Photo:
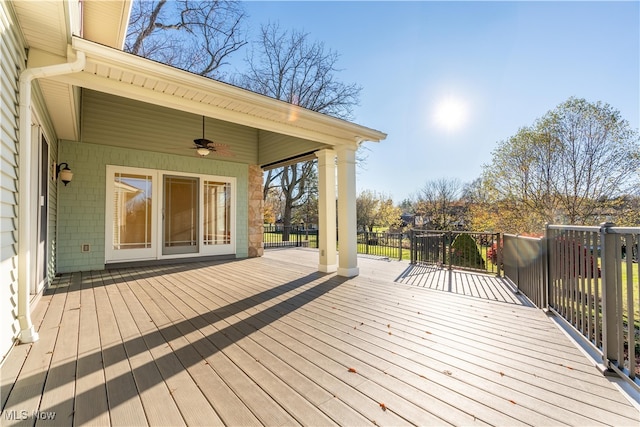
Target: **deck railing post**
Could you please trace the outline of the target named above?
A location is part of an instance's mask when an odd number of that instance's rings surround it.
[[[402,261],[403,258],[402,253],[403,247],[402,242],[403,244],[403,234],[401,231],[398,236],[399,241],[398,245],[399,255],[399,261]]]
[[[448,256],[449,260],[448,265],[448,270],[451,271],[452,269],[452,265],[453,259],[452,261],[453,256],[452,247],[452,232],[450,231],[445,234],[447,236],[445,237],[446,243],[445,248],[449,247],[448,248]]]
[[[367,231],[364,232],[365,245],[366,251],[366,252],[364,253],[369,254],[369,232]]]
[[[502,273],[501,269],[502,257],[503,256],[502,251],[502,237],[501,233],[497,232],[495,236],[496,242],[496,254],[497,270],[497,274],[496,272],[497,277],[501,277]],[[493,243],[491,246],[493,247]]]
[[[550,234],[549,223],[545,223],[545,230],[541,248],[542,254],[541,252],[542,265],[542,290],[541,295],[543,299],[541,306],[542,309],[547,310],[549,309],[549,296],[551,279],[550,276],[551,272],[550,263],[550,252],[549,248],[550,240]]]
[[[411,250],[410,248],[411,254],[411,263],[413,264],[417,264],[418,254],[418,245],[417,241],[418,237],[417,238],[418,234],[415,230],[411,230],[410,234],[411,246],[410,244]]]
[[[515,243],[515,255],[516,261],[515,259],[516,272],[515,270],[516,279],[515,281],[517,290],[519,291],[520,289],[520,279],[521,259],[519,246],[520,236],[519,234],[516,234],[514,239]]]
[[[601,244],[602,246],[601,259],[602,265],[601,270],[602,282],[602,317],[603,323],[602,330],[603,362],[605,366],[610,367],[612,362],[617,363],[617,350],[620,343],[616,325],[617,311],[617,290],[616,241],[617,235],[609,232],[609,228],[614,226],[614,223],[605,222],[600,225]]]

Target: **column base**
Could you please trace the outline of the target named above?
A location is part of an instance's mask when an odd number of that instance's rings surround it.
[[[318,271],[324,273],[333,273],[337,271],[337,265],[330,265],[318,264]]]
[[[358,267],[354,267],[352,268],[338,268],[337,272],[338,276],[347,277],[355,277],[359,275],[359,269]]]
[[[25,329],[21,330],[19,337],[20,342],[23,343],[33,343],[39,340],[39,335],[35,330],[33,326],[32,326],[27,329]]]

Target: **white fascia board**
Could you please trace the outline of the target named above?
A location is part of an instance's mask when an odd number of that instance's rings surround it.
[[[221,117],[218,118],[276,132],[335,145],[351,145],[366,141],[378,142],[386,138],[386,134],[382,132],[306,109],[218,81],[169,66],[78,38],[73,38],[73,47],[86,53],[88,62],[104,65],[141,76],[146,76],[153,79],[167,82],[189,89],[226,98],[236,103],[272,112],[276,112],[283,117],[297,115],[296,125],[286,121],[278,122],[228,110],[227,118],[239,115],[250,117],[253,124]],[[207,115],[202,110],[223,109],[203,103],[201,108],[194,112]],[[183,98],[162,94],[179,100]],[[139,88],[146,92],[153,92],[149,89]],[[130,89],[134,89],[134,85],[125,85]],[[264,122],[271,122],[268,126]]]
[[[51,78],[55,80],[76,86],[110,94],[125,98],[157,105],[198,115],[202,115],[213,118],[254,128],[261,129],[319,142],[330,145],[347,145],[353,142],[341,138],[291,126],[287,127],[274,121],[261,118],[211,105],[203,104],[183,98],[154,91],[142,87],[131,85],[127,85],[117,81],[83,72]]]

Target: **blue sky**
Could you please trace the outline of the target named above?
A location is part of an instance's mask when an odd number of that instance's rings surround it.
[[[362,85],[360,105],[355,108],[355,122],[388,133],[387,139],[378,144],[366,143],[370,150],[366,163],[359,171],[357,181],[358,192],[367,189],[391,195],[396,203],[416,192],[429,180],[455,178],[467,183],[480,176],[482,165],[491,162],[491,152],[499,141],[506,139],[572,96],[607,103],[621,112],[633,129],[638,129],[640,114],[640,2],[468,2],[286,1],[253,1],[245,3],[252,33],[256,35],[261,24],[279,21],[280,27],[308,32],[310,40],[323,42],[326,48],[339,52],[340,81]]]

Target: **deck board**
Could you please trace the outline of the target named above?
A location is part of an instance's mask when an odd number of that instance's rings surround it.
[[[357,402],[358,406],[351,405],[356,408],[361,407],[377,408],[379,404],[375,402],[365,400],[360,396],[353,396],[346,387],[342,387],[338,379],[334,380],[327,375],[327,366],[323,366],[324,370],[316,367],[309,363],[305,364],[301,359],[296,360],[296,352],[289,347],[295,347],[301,337],[297,336],[287,347],[277,346],[277,341],[272,343],[273,347],[268,348],[267,352],[258,350],[254,355],[261,365],[265,363],[264,354],[272,351],[289,364],[297,362],[304,365],[298,370],[299,374],[289,370],[289,375],[296,377],[295,387],[299,389],[303,386],[310,387],[310,381],[317,384],[321,383],[327,387],[329,392],[323,392],[314,388],[315,399],[319,405],[335,398],[339,400],[339,396],[348,394],[352,404]],[[250,325],[243,325],[242,328],[246,331],[257,331],[258,333],[252,335],[262,335],[263,343],[273,332],[270,328],[268,333],[260,334],[260,330],[270,325],[279,316],[275,314],[270,315],[258,311],[259,316],[250,317]],[[353,409],[347,411],[348,405],[335,402],[333,404],[324,406],[324,408],[334,408],[338,406],[342,407],[341,413],[349,413],[348,419],[363,419],[354,413]],[[393,420],[397,423],[403,420],[388,416],[379,421],[388,423]],[[198,297],[207,297],[208,289],[193,289],[199,292]],[[341,374],[348,374],[348,368],[341,364],[338,368]],[[312,373],[307,380],[302,380],[300,374],[308,374]],[[208,294],[210,300],[219,298],[219,291],[216,295]],[[250,301],[246,301],[242,306],[251,307]],[[276,362],[278,366],[282,367],[282,362]],[[229,301],[234,301],[233,297],[229,297]],[[222,299],[220,303],[224,304],[226,300]],[[326,414],[332,416],[333,412]],[[236,295],[239,290],[235,289]]]
[[[50,372],[47,377],[40,405],[40,411],[55,412],[56,416],[54,420],[37,420],[35,425],[42,425],[71,426],[73,422],[74,401],[68,397],[75,395],[75,381],[77,365],[78,338],[80,318],[80,296],[78,291],[80,287],[79,281],[69,283],[65,291],[67,295],[62,316],[58,335],[52,357]]]
[[[82,280],[80,294],[80,323],[78,337],[78,349],[76,391],[74,410],[74,425],[108,425],[110,421],[110,414],[108,408],[108,400],[101,343],[100,342],[100,326],[98,321],[96,304],[107,304],[102,301],[96,302],[93,287],[93,277],[91,273],[81,273]],[[104,325],[105,328],[113,325]]]
[[[291,410],[292,407],[299,408],[298,422],[309,425],[330,425],[330,420],[309,401],[286,385],[286,383],[274,373],[275,369],[267,367],[269,355],[256,349],[251,344],[251,340],[244,339],[245,335],[226,319],[221,322],[219,331],[224,337],[225,350],[237,366],[241,366],[247,375],[258,384],[284,409],[289,413],[296,412]],[[279,372],[280,375],[293,374],[289,371]],[[209,315],[206,308],[202,306],[205,316]],[[291,380],[299,380],[299,378],[288,378]],[[301,385],[299,381],[297,383],[299,389]],[[275,363],[272,357],[271,363]],[[313,384],[315,389],[319,388]]]
[[[237,395],[245,397],[244,403],[251,408],[252,413],[259,419],[262,424],[271,425],[295,424],[295,420],[269,397],[262,388],[244,373],[243,369],[235,364],[231,354],[220,351],[231,343],[221,330],[215,328],[216,319],[210,321],[204,317],[208,312],[207,307],[203,307],[201,314],[188,307],[183,306],[183,314],[189,317],[189,321],[178,325],[182,330],[183,334],[193,330],[198,331],[200,336],[191,343],[212,368],[223,378],[225,382]],[[193,305],[198,305],[197,301],[192,301]]]
[[[111,424],[115,426],[134,426],[146,425],[147,421],[141,401],[137,393],[137,389],[118,325],[115,311],[122,302],[118,299],[117,290],[114,286],[109,286],[112,282],[111,278],[102,276],[94,289],[97,300],[108,302],[108,304],[98,304],[97,308],[99,322],[101,326],[100,333],[101,345],[103,349],[104,369],[111,420]],[[121,402],[120,395],[133,396]],[[116,301],[110,301],[113,297]]]
[[[150,325],[152,321],[129,287],[115,271],[112,275],[118,291],[111,296],[118,325],[124,340],[125,349],[135,381],[139,397],[144,408],[148,424],[152,426],[165,425],[180,425],[184,424],[183,418],[164,381],[151,353],[147,347],[143,335],[153,330]],[[134,396],[121,393],[116,396],[119,401],[111,403],[114,404],[134,398]]]
[[[56,303],[49,306],[38,331],[41,337],[38,342],[24,346],[30,348],[22,365],[16,381],[3,408],[3,415],[2,419],[3,425],[34,425],[35,421],[33,413],[40,410],[40,405],[45,384],[53,356],[53,352],[63,314],[64,304],[67,294],[63,292],[55,297]],[[6,415],[11,413],[11,417]]]
[[[21,424],[7,419],[9,411],[56,411],[56,425],[365,425],[599,425],[638,425],[640,414],[547,317],[495,277],[441,269],[411,268],[405,263],[362,258],[360,277],[349,279],[316,272],[317,251],[291,249],[268,252],[263,258],[201,264],[130,268],[63,275],[41,301],[40,342],[16,347],[5,363],[15,384],[3,380],[3,390],[10,390],[2,415],[2,425]],[[33,425],[33,417],[22,424]]]
[[[12,357],[7,357],[2,363],[2,368],[0,378],[0,404],[4,409],[11,390],[16,383],[16,381],[32,346],[26,345],[18,345],[11,348]],[[40,330],[46,312],[52,297],[55,291],[51,289],[44,293],[36,307],[32,311],[32,321],[36,330]],[[60,286],[68,285],[61,283]]]

